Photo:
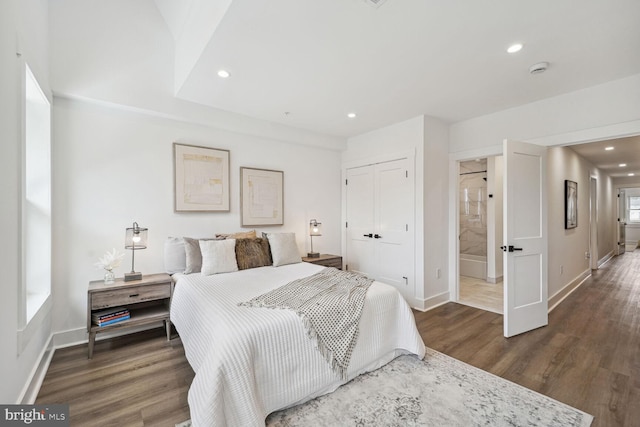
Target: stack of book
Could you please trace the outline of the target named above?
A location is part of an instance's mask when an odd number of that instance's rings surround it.
[[[92,313],[92,321],[99,326],[104,326],[119,322],[126,320],[130,318],[130,313],[128,309],[124,307],[115,307],[117,308],[112,308],[102,311]]]

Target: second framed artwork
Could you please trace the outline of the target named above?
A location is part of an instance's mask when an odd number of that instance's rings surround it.
[[[240,167],[240,196],[241,226],[256,226],[283,225],[283,211],[284,207],[283,194],[283,171],[270,170],[245,167]]]

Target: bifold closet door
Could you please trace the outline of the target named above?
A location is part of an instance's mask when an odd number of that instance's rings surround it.
[[[410,233],[410,227],[414,213],[412,192],[407,158],[347,170],[346,203],[347,232],[346,261],[349,270],[357,271],[375,279],[394,286],[407,298],[413,298],[413,264],[414,250]]]

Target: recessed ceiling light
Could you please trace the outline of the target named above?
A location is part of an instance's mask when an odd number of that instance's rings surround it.
[[[349,113],[348,112],[347,117],[352,119],[355,118],[356,118],[356,113],[351,112],[353,113]]]
[[[610,151],[615,149],[614,148],[613,146],[609,146],[605,148],[606,151]]]
[[[511,54],[514,53],[518,52],[523,48],[523,44],[519,43],[515,43],[507,48],[507,52]]]
[[[635,174],[633,173],[628,173],[628,176],[635,176]]]
[[[619,164],[619,167],[625,167],[628,165],[626,163],[623,163]]]
[[[230,73],[227,71],[222,69],[217,72],[217,75],[222,78],[226,78],[230,77]]]

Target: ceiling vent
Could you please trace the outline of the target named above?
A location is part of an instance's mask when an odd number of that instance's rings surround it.
[[[549,66],[549,62],[541,62],[533,65],[529,68],[529,72],[532,74],[540,74],[546,71]]]
[[[378,8],[387,0],[364,0],[365,2],[366,3],[374,7],[374,8]]]

